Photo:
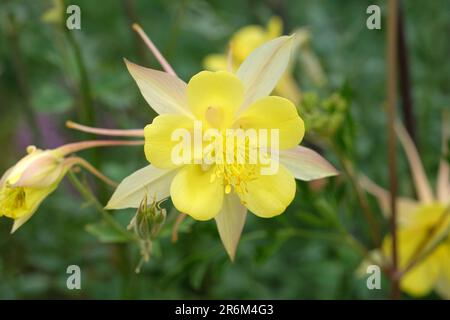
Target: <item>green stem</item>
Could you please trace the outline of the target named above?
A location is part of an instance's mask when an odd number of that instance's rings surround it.
[[[80,47],[78,43],[73,35],[71,30],[64,29],[67,39],[73,50],[77,67],[79,72],[79,82],[81,97],[82,99],[79,110],[78,109],[80,122],[84,123],[90,126],[94,126],[95,116],[93,106],[93,101],[91,91],[91,87],[89,78],[83,55]]]
[[[69,171],[68,176],[70,180],[73,185],[79,192],[89,203],[93,204],[97,211],[101,214],[104,221],[110,225],[114,229],[125,236],[128,240],[133,241],[138,241],[137,237],[133,236],[130,232],[128,232],[126,228],[119,223],[105,210],[103,206],[98,200],[92,193],[87,186],[78,179],[76,175],[73,171]]]
[[[368,201],[362,188],[358,180],[355,169],[351,161],[340,151],[338,147],[331,142],[328,143],[334,151],[349,181],[357,196],[358,201],[363,212],[368,225],[370,230],[372,239],[376,247],[381,247],[381,230],[378,222],[374,214],[369,205]]]

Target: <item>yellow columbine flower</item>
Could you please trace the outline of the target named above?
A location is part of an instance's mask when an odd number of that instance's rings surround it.
[[[55,149],[45,150],[38,149],[33,146],[27,148],[27,155],[20,160],[12,167],[5,172],[0,181],[0,217],[3,216],[13,219],[14,222],[11,233],[15,231],[27,221],[36,211],[43,200],[55,190],[69,169],[75,165],[79,165],[85,168],[98,177],[109,183],[110,181],[83,159],[75,156],[65,157],[74,152],[93,147],[118,145],[125,144],[137,144],[131,141],[97,140],[99,141],[89,141],[67,144]]]
[[[11,168],[5,173],[0,181],[0,216],[4,216],[9,218],[14,219],[13,232],[29,219],[37,209],[42,201],[51,193],[55,190],[68,168],[64,164],[62,154],[55,150],[40,150],[33,147],[27,148],[28,154],[18,162],[15,166]]]
[[[221,71],[230,69],[235,72],[253,50],[265,43],[282,35],[283,23],[279,17],[276,16],[271,18],[267,24],[266,28],[258,25],[249,25],[242,28],[233,35],[230,41],[231,60],[224,54],[213,54],[206,56],[203,63],[205,68],[212,71]],[[292,74],[292,65],[289,65],[286,71],[280,79],[275,88],[274,93],[290,100],[297,104],[300,99],[300,92]],[[231,66],[227,65],[231,62]]]
[[[267,218],[281,214],[294,198],[296,188],[295,179],[310,180],[336,175],[336,171],[327,161],[310,149],[298,146],[304,136],[304,124],[291,101],[277,96],[268,96],[286,69],[291,51],[292,37],[284,36],[273,40],[259,47],[244,61],[235,74],[224,71],[203,71],[193,76],[187,84],[175,76],[162,72],[141,67],[126,60],[127,67],[148,103],[160,114],[145,129],[145,154],[151,165],[139,170],[123,180],[108,203],[107,208],[116,209],[138,206],[147,194],[156,202],[171,195],[174,206],[180,211],[198,220],[216,219],[221,238],[232,259],[245,221],[247,208],[256,215]],[[242,163],[207,163],[205,154],[194,151],[193,164],[179,164],[174,162],[172,153],[178,142],[172,141],[172,133],[181,128],[191,133],[199,121],[203,129],[214,128],[224,135],[227,129],[277,129],[279,133],[279,153],[280,163],[277,171],[270,175],[259,174],[263,163],[251,163],[248,158]]]
[[[442,237],[446,237],[433,251],[422,260],[415,264],[401,279],[401,289],[413,296],[424,296],[434,289],[445,298],[450,299],[450,213],[449,209],[450,201],[449,168],[448,164],[443,158],[440,163],[436,189],[438,194],[433,194],[432,189],[427,179],[418,153],[410,137],[402,126],[397,126],[397,132],[407,155],[418,196],[418,200],[402,197],[397,199],[397,204],[399,221],[398,238],[398,246],[399,266],[400,270],[405,270],[412,261],[420,256],[421,252],[426,249],[427,245]],[[371,193],[376,196],[384,212],[389,214],[389,192],[383,189],[365,177],[361,180],[364,187]],[[383,241],[381,251],[385,259],[389,260],[391,256],[392,244],[392,239],[389,234]],[[444,134],[444,142],[446,141],[446,134]],[[443,143],[444,149],[447,144]]]

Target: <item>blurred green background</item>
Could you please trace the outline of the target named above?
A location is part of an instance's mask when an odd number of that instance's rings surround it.
[[[325,97],[345,87],[349,111],[343,123],[345,148],[357,168],[382,185],[387,186],[386,124],[383,106],[385,95],[385,1],[283,0],[254,1],[192,0],[177,1],[147,0],[69,1],[81,7],[81,30],[68,31],[57,23],[43,19],[55,3],[47,0],[3,0],[0,4],[0,141],[1,148],[0,169],[2,173],[20,158],[30,143],[46,148],[88,137],[65,128],[64,124],[67,119],[103,127],[140,128],[151,122],[155,114],[145,102],[123,64],[123,56],[144,66],[161,68],[131,29],[132,22],[139,22],[182,78],[186,80],[201,69],[204,55],[223,51],[230,36],[242,26],[253,24],[265,25],[272,15],[283,17],[287,31],[307,26],[311,33],[311,44],[329,81],[325,87],[317,88],[299,65],[294,71],[302,89]],[[362,213],[349,183],[341,179],[331,179],[318,193],[305,183],[299,182],[297,197],[284,215],[271,219],[258,219],[250,213],[234,264],[229,261],[223,249],[213,221],[197,223],[185,220],[177,243],[171,243],[170,231],[175,215],[168,202],[169,215],[166,228],[156,242],[150,262],[144,265],[139,275],[133,272],[139,260],[139,249],[134,243],[104,243],[92,229],[101,218],[92,206],[83,205],[84,201],[67,181],[45,201],[35,216],[14,235],[9,234],[11,220],[0,219],[0,299],[29,298],[184,299],[196,298],[239,299],[243,298],[290,299],[375,299],[387,297],[388,285],[384,278],[381,290],[367,290],[365,278],[358,277],[355,272],[362,260],[361,255],[345,243],[336,228],[336,220],[369,248],[373,247]],[[450,41],[450,2],[446,0],[420,1],[403,1],[412,77],[412,89],[418,146],[429,177],[434,181],[440,154],[441,112],[450,105]],[[119,180],[146,164],[141,147],[125,147],[81,153],[110,177]],[[382,30],[366,29],[366,7],[377,3],[382,9]],[[401,195],[414,196],[408,169],[401,152],[399,169]],[[66,268],[73,264],[80,265],[82,274],[82,290],[68,290]],[[99,199],[104,203],[112,193],[112,189],[95,185]],[[134,211],[113,212],[116,219],[126,226]],[[373,198],[368,198],[385,232],[387,227]],[[333,153],[325,153],[325,157],[341,169]]]

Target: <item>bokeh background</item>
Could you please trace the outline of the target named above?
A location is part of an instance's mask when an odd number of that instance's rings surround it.
[[[271,0],[265,1],[147,0],[69,1],[81,7],[81,30],[67,31],[51,13],[56,2],[44,0],[2,0],[0,6],[0,171],[3,172],[20,158],[29,144],[49,148],[88,137],[65,128],[67,119],[98,126],[122,128],[142,128],[156,116],[143,99],[123,63],[123,56],[144,66],[161,68],[131,29],[132,22],[139,22],[182,78],[186,80],[202,69],[202,60],[207,54],[224,51],[231,35],[245,25],[266,23],[273,14],[282,17],[287,31],[306,26],[311,34],[310,44],[328,80],[327,85],[317,86],[301,65],[296,63],[295,76],[304,92],[314,92],[322,98],[344,89],[348,110],[342,125],[344,129],[343,142],[356,168],[384,186],[388,186],[386,144],[385,87],[385,1],[377,0]],[[229,261],[223,249],[213,221],[197,223],[191,220],[184,222],[177,243],[171,243],[170,232],[176,214],[167,202],[169,214],[166,227],[155,243],[151,259],[137,275],[134,271],[140,257],[138,247],[133,243],[120,243],[120,238],[97,226],[101,218],[94,208],[85,202],[67,180],[45,201],[35,216],[14,235],[9,234],[12,222],[4,217],[0,221],[0,299],[29,298],[182,299],[198,298],[251,299],[375,299],[387,297],[388,283],[384,278],[381,290],[367,290],[365,278],[358,276],[356,271],[362,260],[361,254],[345,243],[336,228],[336,220],[369,248],[373,246],[354,192],[347,181],[333,178],[317,192],[311,185],[299,182],[297,196],[285,214],[272,219],[258,219],[250,213],[234,264]],[[434,181],[440,154],[441,113],[450,105],[450,64],[449,60],[450,2],[446,0],[420,1],[403,1],[407,48],[410,60],[411,82],[416,139],[428,176]],[[141,147],[126,147],[81,153],[110,177],[119,180],[146,164]],[[401,195],[414,195],[408,168],[401,152],[399,175]],[[366,9],[372,3],[382,8],[382,30],[368,30]],[[68,290],[66,268],[73,264],[80,265],[82,273],[82,290]],[[112,193],[112,189],[93,182],[97,196],[104,203]],[[125,226],[135,212],[124,210],[112,214]],[[370,204],[386,233],[388,229],[375,200],[370,197]],[[341,169],[333,153],[322,150],[324,156]]]

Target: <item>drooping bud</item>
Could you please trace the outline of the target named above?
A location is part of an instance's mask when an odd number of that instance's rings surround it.
[[[133,141],[114,141],[110,140],[106,141],[98,140],[100,141],[88,141],[75,143],[64,145],[56,149],[45,150],[37,149],[34,145],[27,148],[27,154],[5,173],[0,180],[0,216],[4,216],[15,220],[14,221],[12,232],[16,230],[30,218],[38,208],[42,201],[55,190],[70,168],[75,165],[79,165],[90,171],[98,177],[108,182],[108,179],[99,172],[83,159],[76,157],[65,157],[72,153],[89,148],[101,146],[128,145],[136,145],[137,143]]]
[[[64,156],[53,150],[40,150],[33,146],[27,148],[28,154],[5,173],[0,181],[0,216],[4,215],[15,220],[13,225],[12,232],[16,230],[31,217],[45,198],[55,190],[67,171],[67,169],[64,164]]]
[[[5,182],[15,187],[43,188],[48,187],[55,183],[60,177],[63,170],[63,156],[52,150],[40,150],[33,146],[29,146],[27,149],[28,154],[17,163],[11,170],[7,176]]]

